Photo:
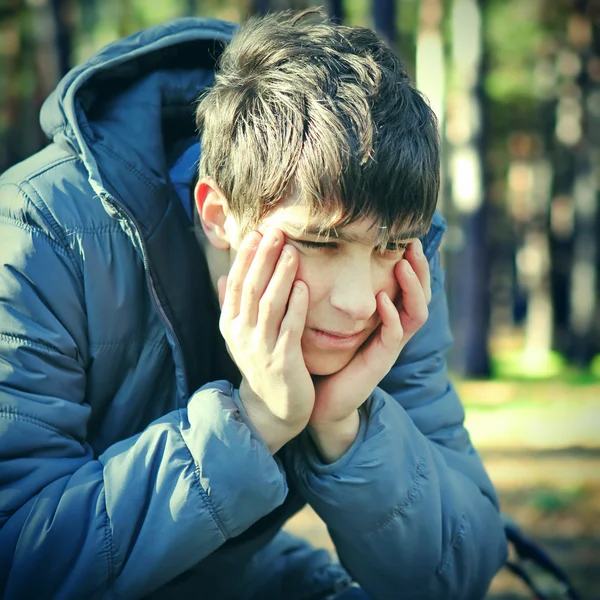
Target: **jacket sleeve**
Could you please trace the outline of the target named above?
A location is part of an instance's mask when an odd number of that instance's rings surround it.
[[[262,442],[245,423],[233,397],[230,383],[212,383],[192,395],[186,409],[171,412],[148,426],[142,433],[117,443],[96,457],[85,436],[91,409],[86,402],[86,373],[81,348],[85,342],[86,320],[82,287],[76,264],[34,206],[29,206],[18,188],[0,189],[0,595],[4,598],[49,598],[140,597],[180,574],[283,502],[287,489],[283,472]]]
[[[396,364],[360,410],[361,419],[358,437],[347,453],[334,464],[322,464],[309,437],[305,434],[298,439],[299,448],[288,456],[294,465],[290,470],[302,494],[326,523],[342,563],[374,600],[446,598],[472,600],[483,598],[493,576],[506,559],[507,549],[495,491],[463,425],[464,409],[447,376],[444,355],[451,342],[442,270],[437,253],[432,261],[432,296],[429,319],[403,350]]]

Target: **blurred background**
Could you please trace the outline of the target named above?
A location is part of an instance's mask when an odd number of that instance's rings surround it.
[[[600,151],[600,0],[331,0],[327,3],[305,0],[0,0],[0,172],[47,144],[38,124],[39,107],[64,73],[108,42],[151,25],[186,15],[209,16],[241,23],[250,13],[320,5],[342,23],[376,28],[399,53],[409,72],[437,112],[444,146],[440,206],[449,224],[442,251],[456,344],[449,358],[453,379],[465,403],[467,425],[502,498],[503,509],[564,568],[586,598],[600,598]],[[324,525],[307,509],[291,521],[289,528],[333,550]],[[495,579],[489,598],[529,598],[521,583],[504,571]],[[561,597],[551,581],[541,575],[541,586],[552,597]]]

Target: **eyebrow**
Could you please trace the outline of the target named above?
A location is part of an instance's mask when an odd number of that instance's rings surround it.
[[[317,237],[331,238],[348,243],[360,243],[365,241],[364,237],[344,230],[344,228],[339,229],[335,228],[323,229],[313,225],[302,227],[294,223],[285,223],[289,228],[293,230],[296,235],[311,235]],[[390,241],[399,242],[411,240],[422,236],[424,232],[421,227],[417,227],[395,234],[390,235]]]

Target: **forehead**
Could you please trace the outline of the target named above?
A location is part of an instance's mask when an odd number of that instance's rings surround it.
[[[331,218],[329,214],[325,213],[320,217],[311,213],[310,209],[307,205],[300,203],[283,202],[270,211],[263,219],[259,230],[268,227],[277,227],[285,233],[293,236],[310,235],[318,235],[343,238],[350,242],[367,243],[374,243],[382,232],[381,228],[377,222],[371,219],[360,219],[341,227],[330,227]],[[397,239],[411,239],[419,236],[422,232],[408,229],[395,232],[388,236]]]
[[[322,215],[312,213],[309,207],[302,203],[281,203],[267,214],[262,221],[263,226],[277,227],[292,235],[315,234],[322,230],[329,228],[331,221],[330,215],[323,211]],[[331,229],[331,234],[335,231],[339,233],[351,234],[355,237],[375,237],[378,229],[373,221],[361,220],[339,228]]]

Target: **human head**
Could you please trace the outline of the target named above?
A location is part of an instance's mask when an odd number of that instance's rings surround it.
[[[436,119],[425,99],[412,85],[397,56],[369,29],[336,25],[315,10],[298,13],[286,12],[250,19],[235,36],[221,56],[214,86],[202,97],[197,110],[197,124],[202,137],[200,177],[210,177],[221,190],[242,233],[256,227],[271,209],[292,195],[323,223],[324,229],[368,218],[378,222],[381,242],[400,228],[427,230],[435,208],[439,186],[439,145]]]
[[[359,347],[344,352],[319,348],[310,332],[320,328],[347,334],[359,330],[364,342],[379,323],[374,297],[383,290],[394,300],[398,290],[393,267],[402,254],[371,252],[373,247],[385,248],[390,240],[408,231],[422,233],[428,228],[435,209],[439,184],[439,147],[436,118],[420,93],[415,89],[394,53],[370,30],[331,24],[322,14],[309,11],[299,14],[285,13],[249,20],[221,56],[215,84],[199,102],[197,121],[202,140],[199,187],[196,192],[202,223],[209,242],[209,268],[215,260],[214,248],[230,251],[230,260],[245,232],[267,225],[289,232],[283,222],[315,224],[323,231],[346,230],[367,243],[343,244],[334,252],[303,249],[294,241],[301,255],[298,276],[308,285],[310,301],[303,344],[304,358],[311,374],[327,375],[343,368]],[[211,218],[204,219],[207,204],[211,206]],[[217,219],[213,211],[222,205]],[[207,192],[214,200],[205,202]]]

